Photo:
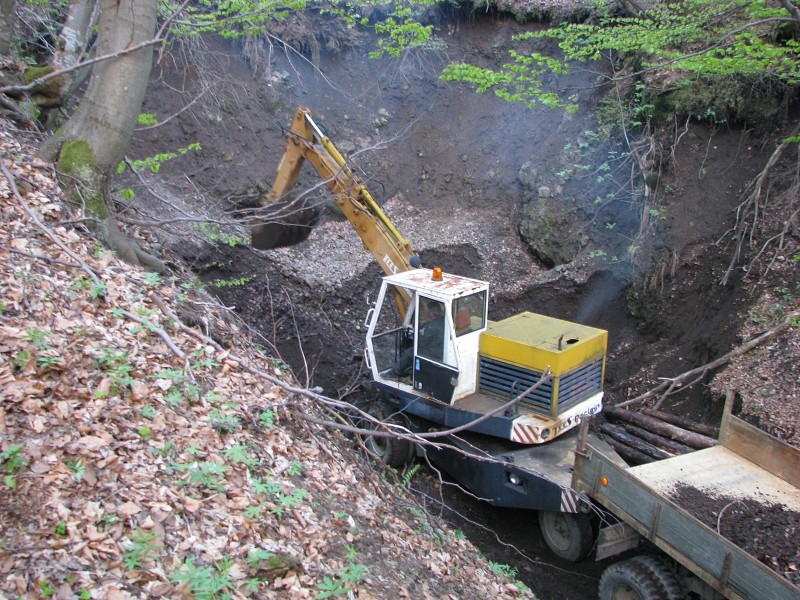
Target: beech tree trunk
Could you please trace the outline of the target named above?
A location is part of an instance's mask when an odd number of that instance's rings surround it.
[[[116,223],[114,206],[110,194],[110,182],[127,149],[130,138],[137,123],[150,75],[153,50],[150,44],[141,49],[93,64],[87,90],[74,114],[69,119],[62,130],[42,146],[43,155],[56,161],[60,171],[69,177],[65,181],[73,200],[83,204],[88,215],[94,218],[96,235],[126,261],[160,271],[165,268],[162,262],[144,251],[120,231]],[[155,34],[157,10],[157,0],[100,0],[97,43],[95,52],[97,56],[114,55],[152,39]]]
[[[98,5],[97,0],[72,0],[65,23],[59,34],[57,47],[52,66],[55,71],[70,69],[78,64],[87,49],[91,36],[92,26],[97,17],[96,12]],[[73,93],[84,79],[86,74],[83,70],[70,71],[57,78],[56,94],[52,101],[54,106],[62,106]]]
[[[10,53],[15,34],[16,17],[15,4],[14,0],[0,0],[0,55],[5,55]]]

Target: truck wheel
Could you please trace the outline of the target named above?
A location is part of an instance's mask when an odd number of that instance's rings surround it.
[[[683,600],[686,596],[685,591],[666,561],[654,556],[639,556],[614,564],[607,568],[601,577],[599,587],[599,600]]]
[[[594,544],[594,536],[589,515],[578,513],[574,514],[549,511],[539,511],[538,517],[541,531],[548,547],[558,556],[570,561],[575,562],[588,555]]]
[[[413,454],[413,444],[407,440],[388,437],[369,436],[364,439],[364,443],[368,450],[374,457],[390,467],[397,468],[401,468],[405,466],[411,461]],[[382,406],[379,406],[369,412],[374,416],[382,421],[390,423],[399,423],[398,419],[389,415],[387,409]]]

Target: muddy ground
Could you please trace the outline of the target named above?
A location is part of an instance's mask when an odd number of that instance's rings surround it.
[[[495,65],[505,60],[512,35],[541,25],[518,23],[513,17],[489,12],[449,12],[436,15],[436,49],[412,52],[399,59],[369,59],[375,41],[360,33],[341,34],[318,26],[313,40],[298,23],[284,32],[302,52],[267,43],[257,51],[214,39],[192,49],[188,69],[182,56],[169,57],[157,68],[145,109],[165,124],[136,134],[130,155],[139,158],[200,142],[203,148],[164,164],[158,178],[148,177],[150,192],[137,185],[139,207],[164,216],[199,215],[223,218],[253,204],[269,185],[285,147],[285,132],[298,105],[306,106],[363,174],[370,190],[420,253],[424,264],[488,280],[494,293],[489,315],[496,320],[527,309],[604,328],[611,332],[606,387],[609,402],[618,403],[650,388],[659,377],[675,375],[733,348],[748,310],[747,288],[737,278],[727,287],[717,285],[730,250],[717,244],[728,229],[742,189],[761,167],[769,153],[768,140],[734,127],[695,125],[680,139],[673,162],[663,170],[658,214],[642,237],[636,238],[641,208],[626,197],[597,209],[595,199],[606,190],[596,177],[574,173],[578,161],[601,161],[607,148],[598,146],[580,157],[569,151],[599,127],[592,115],[602,91],[595,70],[579,68],[558,84],[576,95],[582,109],[576,114],[520,107],[437,79],[442,66],[453,60]],[[221,299],[249,324],[252,334],[292,367],[299,380],[338,396],[356,393],[363,378],[363,319],[381,274],[348,225],[326,207],[307,241],[288,248],[260,252],[235,243],[247,231],[243,227],[167,225],[156,233],[159,243],[177,253]],[[491,559],[520,568],[520,578],[543,598],[593,597],[602,565],[561,563],[545,549],[533,520],[513,511],[496,511],[447,490],[443,514],[471,536]],[[549,269],[518,236],[519,214],[538,201],[544,185],[578,217],[580,251],[570,263]],[[721,412],[722,399],[708,393],[706,380],[671,401],[669,409],[713,423]],[[296,188],[324,208],[332,203],[313,169],[307,167]],[[417,487],[439,499],[432,479]],[[530,520],[529,531],[514,525]],[[478,520],[490,529],[469,525]]]

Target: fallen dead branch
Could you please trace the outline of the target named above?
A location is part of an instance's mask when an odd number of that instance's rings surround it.
[[[614,405],[615,408],[622,408],[658,396],[660,400],[652,407],[657,410],[666,398],[687,388],[704,377],[709,372],[721,366],[763,344],[771,340],[790,328],[797,325],[800,315],[800,311],[795,311],[790,313],[776,326],[722,356],[699,367],[692,369],[674,377],[666,378],[658,386],[636,397]]]

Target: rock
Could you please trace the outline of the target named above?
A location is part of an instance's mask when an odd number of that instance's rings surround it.
[[[337,142],[337,147],[341,153],[348,154],[353,152],[356,150],[356,146],[354,142],[350,140],[345,139]]]
[[[518,226],[520,235],[536,257],[549,267],[571,262],[581,248],[582,242],[578,232],[581,224],[576,218],[574,212],[569,212],[563,201],[552,198],[549,188],[541,188],[539,197],[535,200],[529,201],[523,206]],[[541,189],[546,189],[548,195],[541,195]]]
[[[299,572],[303,571],[302,561],[297,557],[286,553],[278,552],[269,552],[259,551],[250,563],[250,567],[255,571],[254,575],[257,580],[264,581],[273,581],[279,578],[285,577],[290,571]]]
[[[531,190],[536,189],[536,183],[538,176],[538,171],[532,162],[528,161],[523,164],[520,168],[517,176],[518,180],[522,185]]]

